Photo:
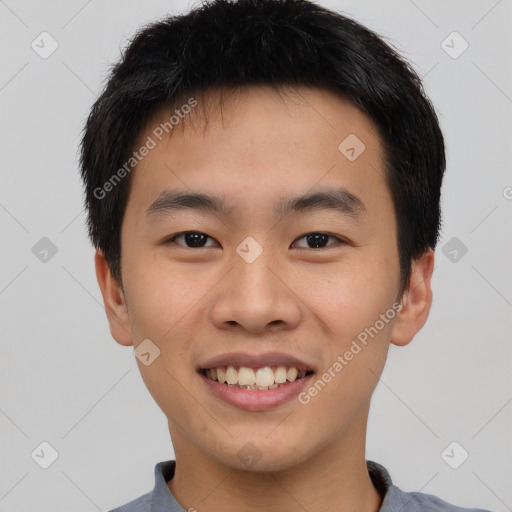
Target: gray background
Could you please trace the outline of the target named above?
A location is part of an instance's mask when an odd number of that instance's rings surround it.
[[[138,372],[132,348],[118,346],[110,336],[93,268],[93,252],[86,235],[80,183],[77,168],[77,147],[83,122],[102,85],[107,69],[137,27],[162,15],[187,11],[194,2],[70,0],[53,2],[0,0],[0,137],[1,151],[0,218],[3,244],[0,253],[1,352],[0,363],[0,511],[106,511],[152,489],[154,463],[174,457],[165,418],[148,393]],[[435,298],[429,321],[409,347],[391,349],[388,364],[375,394],[369,422],[367,457],[385,465],[402,490],[428,492],[463,506],[480,506],[496,511],[512,510],[512,388],[510,384],[512,283],[511,207],[512,41],[510,36],[511,0],[453,1],[388,0],[379,2],[330,0],[321,4],[352,16],[395,42],[400,52],[411,59],[437,109],[447,142],[448,167],[443,193],[444,225],[433,282]],[[58,49],[44,60],[30,45],[45,30],[58,42]],[[46,440],[59,454],[49,469],[42,469],[31,456],[40,463],[49,462],[50,450],[38,445]],[[57,253],[44,255],[36,245],[45,236],[57,247]],[[455,59],[464,42],[451,32],[456,31],[470,44],[467,50]],[[462,448],[470,456],[457,470],[449,467],[461,461]],[[443,456],[444,449],[455,440],[461,446]],[[461,242],[468,248],[463,256]]]

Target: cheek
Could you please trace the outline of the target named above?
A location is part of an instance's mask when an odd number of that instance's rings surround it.
[[[126,275],[125,286],[128,299],[129,312],[135,339],[149,338],[166,342],[171,338],[176,338],[176,333],[180,331],[181,324],[187,323],[187,315],[194,315],[208,289],[212,286],[210,277],[200,275],[196,272],[186,272],[181,268],[176,268],[163,259],[143,261],[142,258],[130,266],[126,265],[130,269],[130,273]]]
[[[397,272],[384,257],[373,256],[369,250],[367,255],[342,264],[336,265],[323,275],[309,273],[307,278],[301,280],[300,291],[305,303],[317,319],[322,329],[320,342],[325,352],[325,379],[318,375],[322,381],[316,386],[323,391],[312,390],[313,394],[318,393],[318,399],[312,399],[312,412],[317,406],[320,414],[322,407],[333,408],[338,419],[354,413],[353,408],[369,400],[384,366],[388,351],[396,310],[393,306],[397,290],[395,279]]]
[[[393,305],[398,289],[398,256],[396,263],[392,258],[361,251],[361,253],[342,262],[329,264],[322,268],[320,265],[297,273],[291,287],[306,305],[325,326],[327,337],[341,339],[357,335],[363,329],[370,326]]]
[[[135,346],[147,338],[159,349],[159,356],[148,366],[137,360],[140,372],[149,390],[159,405],[167,404],[171,408],[180,406],[179,391],[182,386],[188,386],[192,377],[192,353],[190,349],[190,340],[194,330],[195,319],[200,315],[205,304],[205,295],[214,283],[213,278],[173,267],[168,261],[139,258],[126,265],[131,271],[126,273],[125,284],[131,326]]]

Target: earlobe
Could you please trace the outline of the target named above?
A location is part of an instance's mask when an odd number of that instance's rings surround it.
[[[398,346],[404,346],[411,342],[413,338],[426,322],[429,314],[432,302],[432,296],[431,281],[434,265],[434,251],[429,248],[421,257],[412,262],[412,269],[410,282],[408,288],[402,298],[401,305],[402,307],[396,318],[391,337],[391,343]]]
[[[105,310],[109,324],[111,335],[119,344],[126,346],[133,345],[128,311],[126,302],[122,288],[113,276],[102,251],[98,249],[95,254],[95,267],[97,280],[102,294]]]

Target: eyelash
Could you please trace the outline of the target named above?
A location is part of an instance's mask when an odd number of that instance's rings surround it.
[[[309,232],[295,239],[294,243],[297,241],[302,239],[309,235],[324,235],[330,238],[336,239],[340,243],[346,245],[350,243],[346,240],[332,234],[323,232]],[[176,239],[187,234],[192,234],[205,235],[208,239],[215,240],[209,236],[204,233],[197,231],[187,231],[185,232],[180,232],[165,240],[164,244],[176,243]],[[328,244],[326,247],[316,248],[300,247],[300,249],[317,249],[315,250],[325,249],[336,244]],[[187,245],[177,244],[182,246],[187,249],[202,249],[207,248],[213,246],[205,246],[196,248],[185,246]]]

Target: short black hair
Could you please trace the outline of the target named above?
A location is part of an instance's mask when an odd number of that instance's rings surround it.
[[[139,30],[111,70],[105,88],[94,104],[85,125],[81,143],[80,167],[84,183],[89,235],[94,246],[102,250],[115,279],[122,285],[121,264],[121,227],[131,182],[126,163],[133,154],[134,146],[150,117],[160,108],[172,110],[213,88],[240,89],[253,85],[268,85],[278,89],[288,86],[310,86],[333,91],[365,112],[377,127],[384,148],[387,183],[392,196],[397,220],[397,239],[400,264],[400,297],[409,285],[412,261],[437,245],[441,221],[440,198],[442,180],[446,163],[443,137],[434,108],[424,92],[420,78],[407,61],[377,34],[351,19],[307,0],[214,0],[203,3],[188,13],[157,21]]]

